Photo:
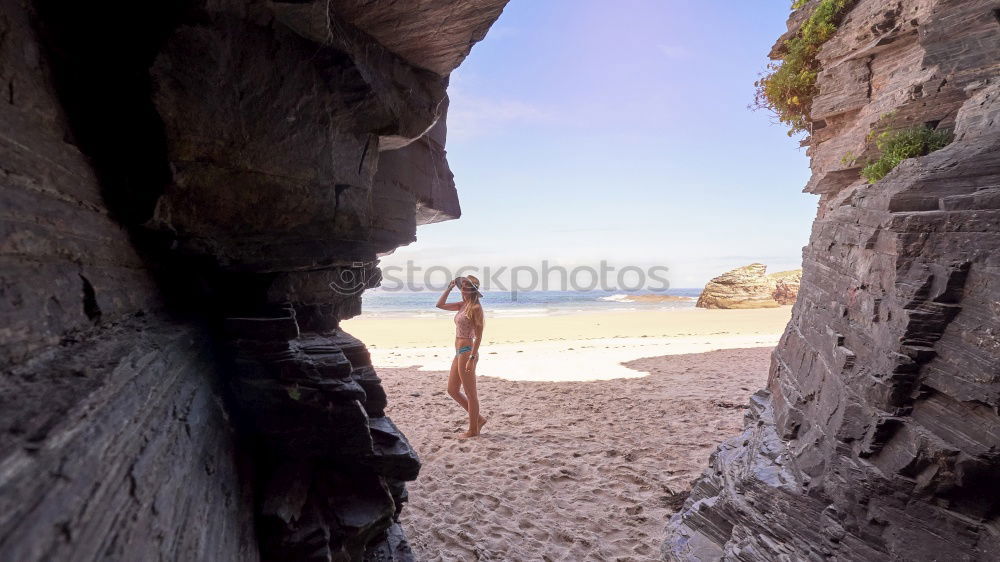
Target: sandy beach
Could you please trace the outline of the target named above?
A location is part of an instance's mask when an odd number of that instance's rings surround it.
[[[390,401],[388,412],[420,455],[423,465],[419,479],[409,484],[410,498],[401,518],[419,560],[658,560],[665,522],[682,501],[719,441],[739,431],[748,396],[766,383],[770,352],[787,322],[791,308],[759,310],[654,310],[488,319],[478,381],[483,413],[489,420],[479,438],[461,441],[455,437],[466,428],[467,417],[445,392],[453,326],[451,318],[361,318],[344,323],[344,329],[367,342]]]
[[[733,310],[680,309],[597,312],[546,316],[488,317],[477,372],[480,376],[533,381],[578,381],[641,377],[644,373],[624,367],[621,363],[643,357],[696,353],[735,348],[774,347],[790,316],[790,306],[773,309]],[[451,316],[424,318],[383,318],[363,316],[343,323],[344,329],[367,343],[375,367],[412,367],[427,371],[448,371],[454,354],[453,340],[454,326]]]

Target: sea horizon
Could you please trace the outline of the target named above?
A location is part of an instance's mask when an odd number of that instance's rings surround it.
[[[667,290],[653,291],[648,289],[632,291],[618,289],[610,290],[565,290],[483,291],[482,303],[488,316],[543,316],[595,312],[676,309],[693,308],[703,289],[699,288],[672,288]],[[386,317],[433,317],[451,315],[450,311],[435,308],[441,290],[411,291],[391,291],[372,289],[362,295],[362,314]],[[686,300],[656,300],[657,297],[678,297]],[[448,297],[453,303],[460,297],[456,291]],[[654,300],[642,300],[643,295]]]

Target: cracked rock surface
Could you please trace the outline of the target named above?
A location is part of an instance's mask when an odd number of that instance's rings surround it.
[[[791,321],[773,355],[768,386],[753,396],[744,432],[720,445],[682,510],[670,520],[664,554],[670,560],[964,560],[995,560],[1000,544],[1000,243],[1000,4],[996,0],[861,0],[852,8],[831,40],[822,46],[809,149],[813,174],[806,190],[820,195],[819,209],[804,256],[803,278]],[[955,140],[942,150],[904,161],[883,179],[870,185],[859,177],[861,163],[871,155],[870,130],[916,126],[953,129]],[[793,31],[804,19],[795,13],[788,23]]]

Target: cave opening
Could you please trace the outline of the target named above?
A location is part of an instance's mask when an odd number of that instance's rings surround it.
[[[79,4],[7,1],[0,17],[0,103],[3,219],[0,429],[0,559],[20,559],[399,560],[440,556],[501,559],[924,559],[988,560],[1000,547],[997,384],[997,138],[996,1],[817,0],[780,6],[640,3],[632,8],[574,2],[297,0]],[[766,68],[755,90],[793,137],[744,107],[754,96],[752,69]],[[793,204],[787,193],[803,186],[815,199]],[[784,21],[788,27],[747,27],[746,21]],[[799,95],[779,97],[767,86],[781,83]],[[468,412],[475,387],[484,421]]]

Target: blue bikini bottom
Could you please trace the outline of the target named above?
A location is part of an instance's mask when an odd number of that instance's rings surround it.
[[[464,346],[462,346],[458,348],[456,352],[456,356],[460,355],[464,353],[467,353],[472,351],[472,346],[468,345]]]

